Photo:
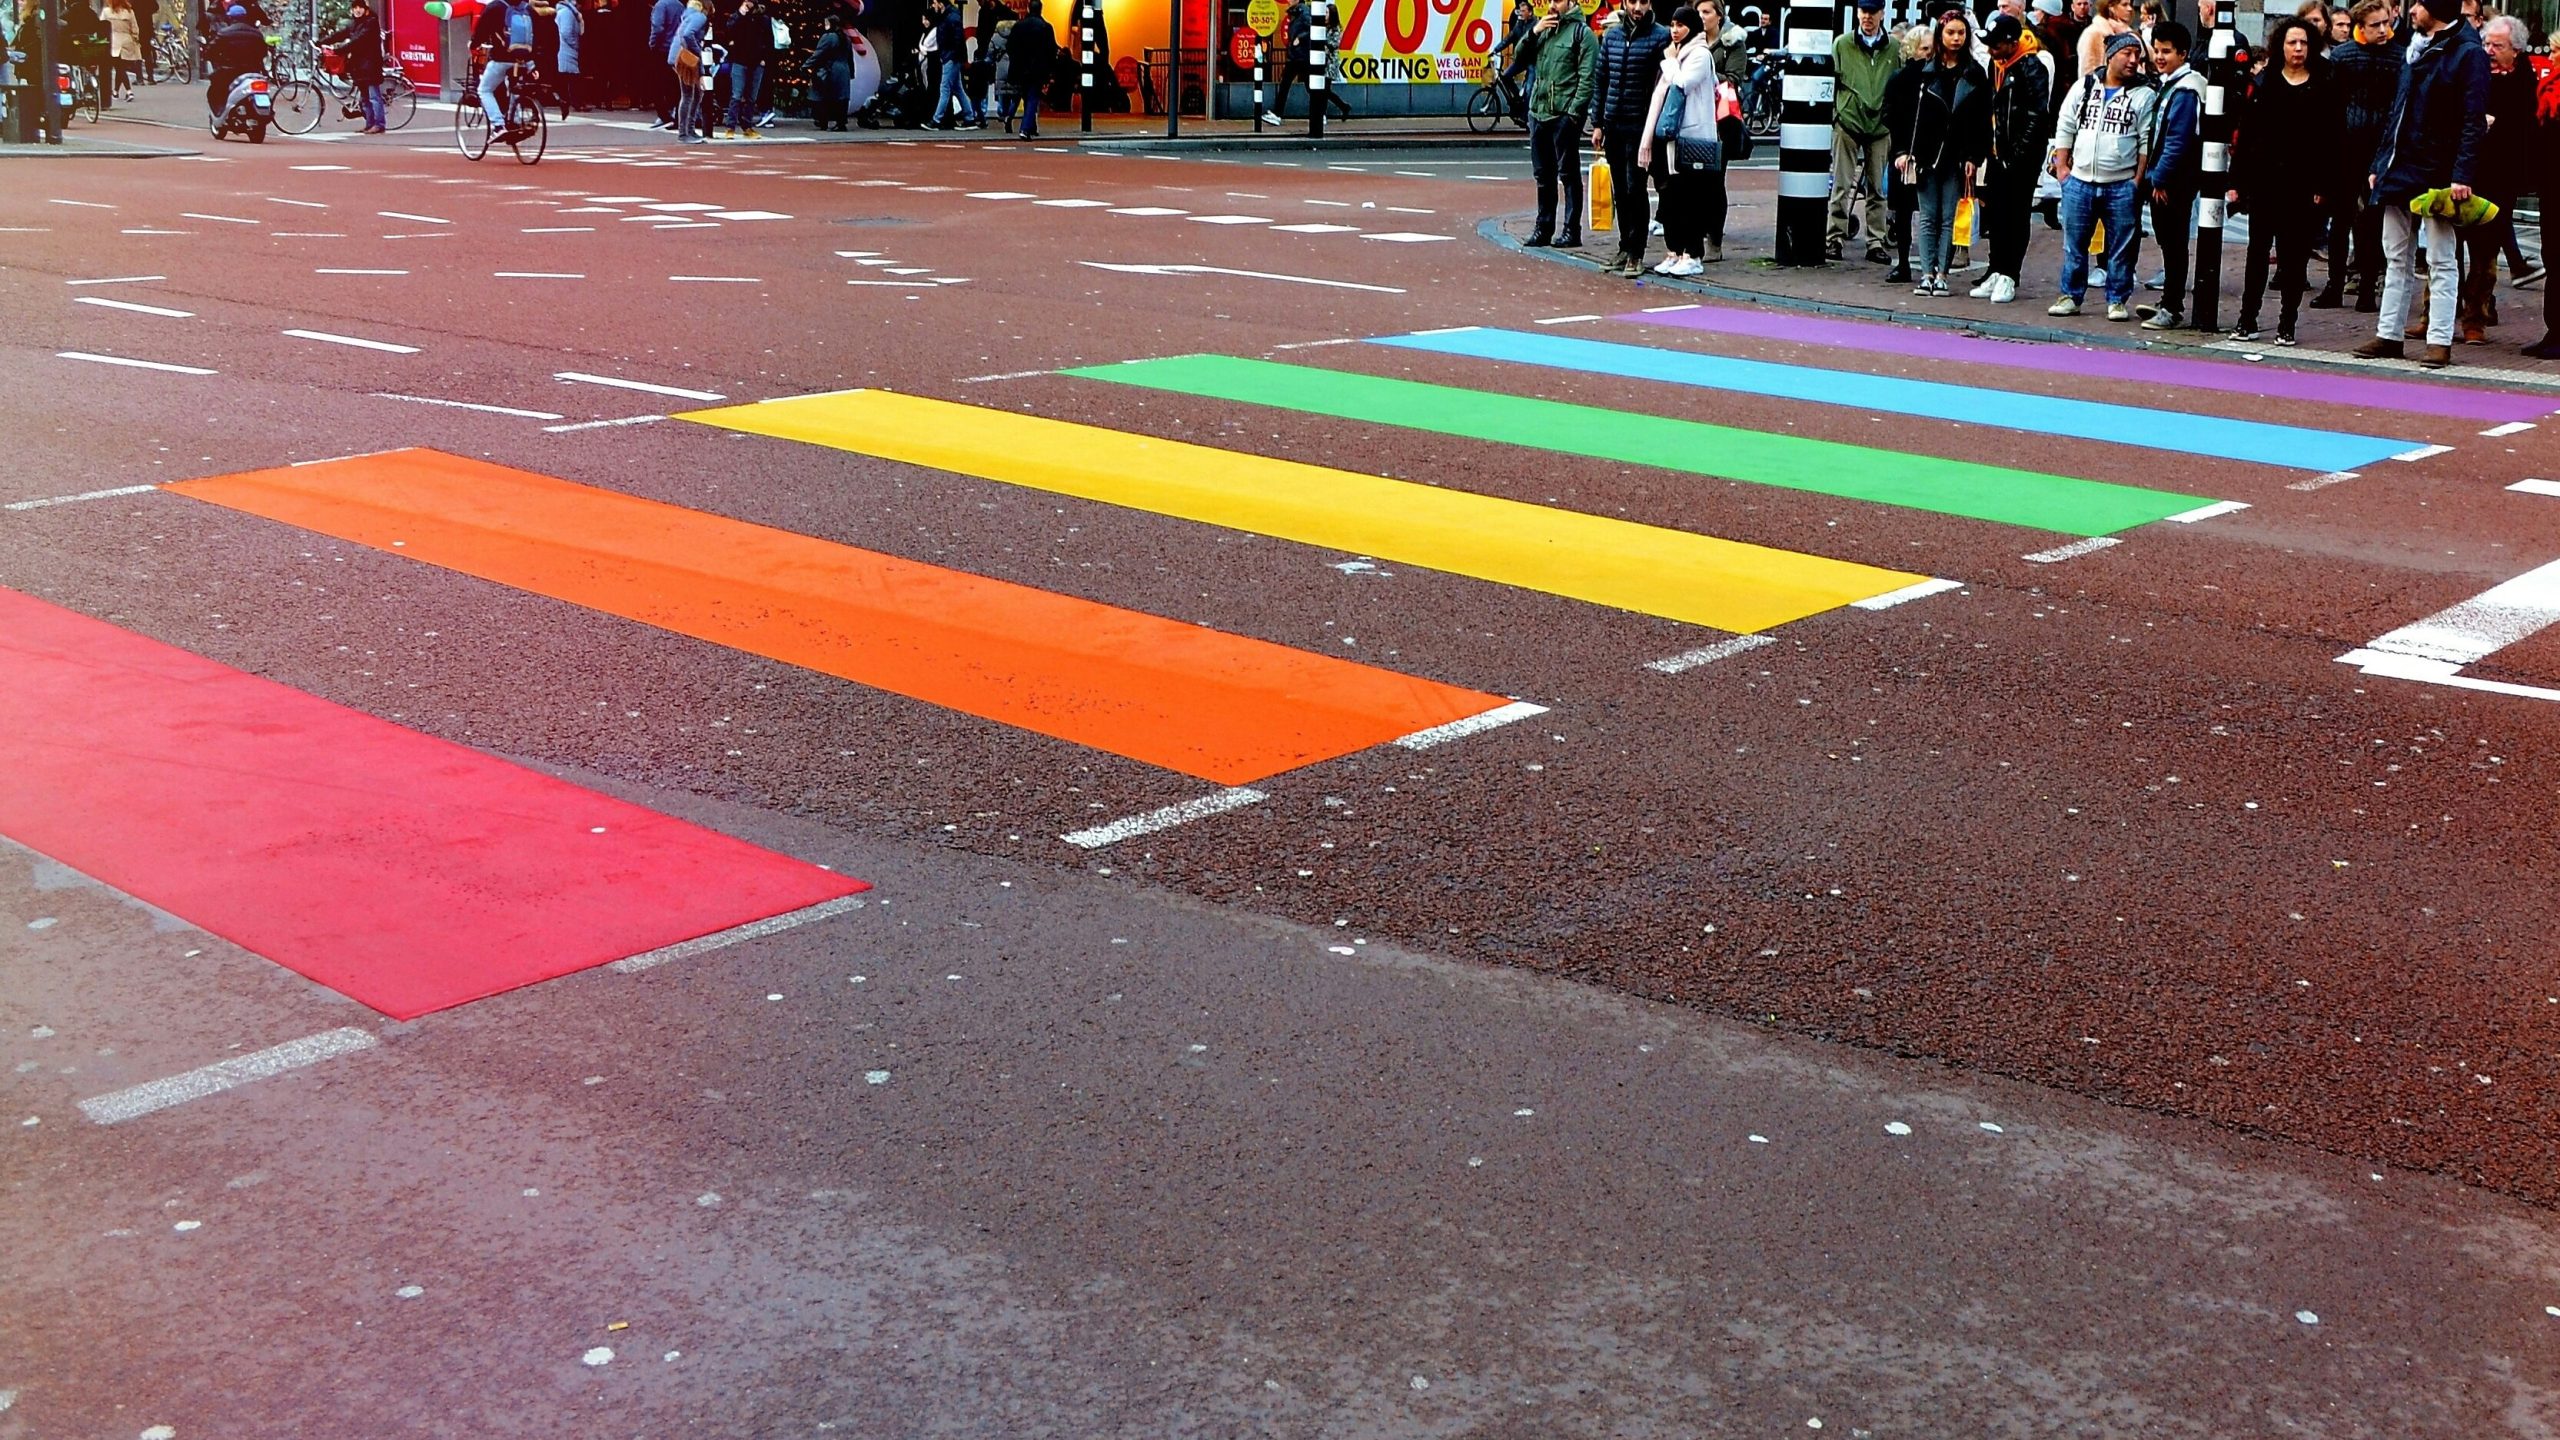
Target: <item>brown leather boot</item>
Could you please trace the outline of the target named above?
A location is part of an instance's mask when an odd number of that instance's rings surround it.
[[[2361,358],[2376,359],[2406,359],[2404,341],[2377,337],[2368,340],[2353,349],[2350,353]]]
[[[2421,367],[2433,370],[2447,368],[2452,362],[2452,348],[2446,345],[2427,345],[2418,362]]]

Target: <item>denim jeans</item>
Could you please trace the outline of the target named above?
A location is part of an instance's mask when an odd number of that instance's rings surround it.
[[[376,129],[385,129],[386,115],[383,88],[380,83],[358,87],[358,92],[364,125]]]
[[[984,115],[969,98],[964,82],[964,68],[957,56],[945,57],[941,66],[940,95],[931,119],[937,124],[943,123],[947,109],[955,120],[963,116],[973,125],[982,121]]]
[[[759,64],[732,64],[726,67],[730,96],[728,110],[728,127],[733,130],[749,129],[758,117],[760,92],[764,67]]]
[[[1961,167],[1938,173],[1921,172],[1916,181],[1917,207],[1915,219],[1917,268],[1922,275],[1944,275],[1952,261],[1954,223],[1965,184]]]
[[[2140,239],[2140,204],[2134,177],[2095,185],[2076,176],[2065,179],[2060,204],[2063,239],[2063,263],[2060,284],[2061,296],[2079,301],[2088,284],[2088,249],[2096,224],[2103,219],[2105,234],[2106,297],[2109,304],[2129,304],[2133,294]]]
[[[510,62],[491,60],[485,66],[477,91],[493,132],[503,132],[507,122],[496,98],[499,87],[503,85],[515,66]]]
[[[1583,130],[1578,116],[1533,119],[1530,139],[1538,205],[1534,233],[1542,238],[1555,233],[1559,183],[1563,190],[1562,233],[1580,235],[1583,200],[1583,178],[1580,159]]]
[[[1038,136],[1037,117],[1039,106],[1039,92],[1035,89],[1026,89],[1020,94],[1022,121],[1020,133],[1027,138]]]

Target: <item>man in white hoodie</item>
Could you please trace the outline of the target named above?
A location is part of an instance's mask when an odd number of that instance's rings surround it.
[[[2148,82],[2141,40],[2127,33],[2107,41],[2102,71],[2081,77],[2060,109],[2053,145],[2054,172],[2062,181],[2063,262],[2059,295],[2047,312],[2060,317],[2079,314],[2088,279],[2088,251],[2097,222],[2104,220],[2107,319],[2128,322],[2140,239],[2139,180],[2147,160],[2142,148],[2158,93]]]

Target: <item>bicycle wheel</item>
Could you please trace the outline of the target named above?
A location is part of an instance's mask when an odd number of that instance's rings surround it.
[[[405,75],[390,75],[385,78],[383,89],[385,124],[388,130],[404,129],[414,118],[417,110],[417,95],[414,87]]]
[[[99,92],[85,70],[74,70],[76,76],[72,113],[73,119],[84,119],[93,124],[101,121],[101,109]]]
[[[509,112],[513,122],[512,128],[522,134],[511,146],[519,164],[537,165],[547,150],[548,117],[538,95],[531,97],[511,97]]]
[[[488,119],[482,107],[467,97],[454,110],[454,134],[457,147],[466,159],[477,162],[487,154],[491,137]]]
[[[330,100],[310,81],[297,79],[287,81],[276,88],[271,98],[274,123],[284,133],[297,136],[309,133],[318,126]]]
[[[1498,128],[1502,119],[1503,101],[1493,87],[1485,86],[1477,89],[1470,98],[1467,111],[1467,124],[1473,133],[1489,133]]]

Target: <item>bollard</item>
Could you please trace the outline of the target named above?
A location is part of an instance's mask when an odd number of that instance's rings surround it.
[[[1775,262],[1782,266],[1819,266],[1825,263],[1824,247],[1831,182],[1833,103],[1832,45],[1838,33],[1838,0],[1787,0],[1782,13],[1782,50],[1779,170]]]
[[[2201,176],[2192,262],[2194,269],[2190,323],[2205,332],[2218,330],[2221,250],[2225,224],[2228,160],[2233,128],[2228,109],[2231,89],[2245,82],[2232,58],[2237,48],[2234,0],[2215,0],[2201,121]],[[2164,295],[2164,303],[2174,305],[2177,297]]]
[[[1256,134],[1262,133],[1263,117],[1267,112],[1266,81],[1267,39],[1257,34],[1254,46],[1253,81],[1253,127]]]
[[[1310,10],[1310,45],[1307,81],[1310,98],[1310,138],[1322,138],[1325,130],[1325,113],[1329,92],[1328,78],[1333,10],[1331,0],[1313,0]]]
[[[1080,59],[1079,92],[1080,129],[1088,134],[1092,129],[1092,111],[1096,56],[1093,8],[1098,0],[1079,0],[1075,14]]]

